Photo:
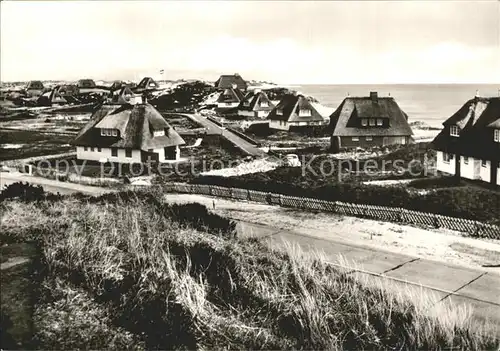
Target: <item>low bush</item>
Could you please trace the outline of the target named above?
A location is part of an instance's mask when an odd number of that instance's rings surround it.
[[[235,177],[203,176],[192,180],[193,183],[206,184],[255,190],[294,196],[314,198],[331,201],[336,201],[394,207],[399,207],[407,209],[439,214],[454,217],[459,217],[496,224],[500,224],[500,193],[493,191],[471,187],[453,187],[436,190],[423,195],[416,193],[408,192],[404,186],[392,186],[388,187],[351,183],[336,183],[313,187],[309,187],[305,184],[293,184],[289,182],[283,182]]]
[[[32,201],[51,200],[60,198],[59,194],[46,193],[42,186],[38,185],[39,186],[32,185],[28,183],[17,182],[7,185],[0,193],[0,201],[3,201],[7,199],[17,199],[28,202]]]

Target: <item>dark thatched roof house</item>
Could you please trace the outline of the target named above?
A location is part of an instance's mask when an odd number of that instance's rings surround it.
[[[45,88],[42,82],[40,81],[35,80],[27,83],[26,87],[24,89],[25,91],[28,96],[38,96],[42,94],[44,92]]]
[[[109,91],[108,90],[101,87],[98,87],[94,81],[95,80],[89,79],[81,79],[77,82],[76,87],[77,85],[78,89],[79,94],[96,94],[101,96],[105,96]]]
[[[269,127],[272,129],[280,130],[303,129],[318,126],[322,126],[325,122],[324,118],[316,109],[308,98],[301,94],[285,94],[280,101],[271,111],[268,116],[269,121]]]
[[[91,88],[96,88],[96,83],[91,79],[80,79],[77,83],[77,87],[80,88],[90,89]]]
[[[159,89],[159,85],[153,78],[149,77],[144,77],[139,83],[133,90],[137,92],[141,92],[154,90]]]
[[[180,160],[180,151],[179,146],[186,143],[175,130],[170,126],[159,112],[151,105],[147,103],[131,104],[122,104],[118,103],[105,103],[93,113],[89,122],[79,133],[72,143],[77,147],[77,158],[79,159],[103,162],[130,163],[141,163],[149,160],[161,162],[174,162]]]
[[[122,86],[121,88],[114,90],[110,91],[107,100],[108,103],[119,104],[133,104],[140,103],[142,100],[141,96],[136,95],[131,89],[130,87],[126,86]]]
[[[54,87],[53,89],[40,95],[37,100],[37,105],[40,106],[45,106],[64,105],[68,103],[68,102],[59,92],[59,87]]]
[[[215,82],[215,88],[220,89],[225,89],[233,87],[235,84],[237,88],[244,91],[246,90],[248,86],[245,80],[237,73],[236,73],[232,75],[221,75],[219,79]]]
[[[266,118],[274,107],[272,103],[265,92],[258,90],[254,90],[245,95],[244,99],[240,104],[238,108],[238,115],[250,117]]]
[[[383,146],[397,144],[407,144],[413,142],[413,133],[408,123],[408,116],[398,105],[393,97],[379,97],[376,92],[371,92],[369,97],[346,97],[341,104],[333,113],[330,117],[331,145],[333,151],[338,151],[344,147],[349,148],[362,147]]]
[[[485,98],[477,96],[467,102],[455,113],[443,123],[444,128],[436,137],[432,143],[437,152],[437,167],[438,171],[468,179],[481,180],[493,184],[500,185],[500,97]]]
[[[217,100],[217,107],[221,109],[233,109],[237,108],[244,99],[244,95],[242,91],[238,89],[236,85],[232,85],[234,86],[225,89],[220,95]]]

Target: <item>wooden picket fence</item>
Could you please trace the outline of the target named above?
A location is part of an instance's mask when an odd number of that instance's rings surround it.
[[[443,228],[463,232],[475,237],[483,237],[495,239],[500,239],[500,227],[495,225],[483,223],[478,221],[404,209],[404,208],[391,207],[330,201],[311,198],[298,197],[238,188],[231,188],[212,185],[177,183],[166,183],[165,188],[166,192],[196,194],[213,196],[239,200],[244,200],[264,203],[299,209],[325,211],[350,216],[393,222],[427,226],[437,228]]]

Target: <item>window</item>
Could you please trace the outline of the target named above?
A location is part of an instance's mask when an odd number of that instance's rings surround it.
[[[111,155],[115,157],[119,156],[118,155],[118,151],[117,148],[112,148],[111,151]]]
[[[155,137],[158,136],[163,136],[165,135],[165,131],[163,130],[156,130],[158,131],[154,131],[153,133]]]
[[[99,146],[97,149],[98,152],[101,152],[101,148]]]
[[[500,129],[495,129],[494,132],[494,141],[496,142],[500,142]]]
[[[84,151],[88,151],[88,147],[84,147]]]
[[[299,112],[299,116],[311,116],[311,110],[307,109],[300,109]]]
[[[452,159],[453,161],[454,155],[449,153],[444,153],[443,156],[443,160],[445,163],[449,163]]]
[[[107,129],[101,129],[101,136],[106,136],[107,134]]]
[[[352,141],[357,142],[359,141],[359,137],[352,137]]]
[[[481,160],[481,166],[483,167],[487,167],[487,160],[483,160],[485,159]]]
[[[369,119],[369,126],[375,126],[376,122],[376,120],[374,119]]]
[[[116,136],[118,135],[118,131],[115,129],[108,129],[105,128],[101,129],[101,136]]]
[[[91,147],[90,150],[92,152],[94,152],[94,147]]]
[[[281,109],[277,109],[276,111],[276,115],[278,115],[282,116],[283,114],[283,110]]]
[[[463,157],[464,163],[464,164],[468,164],[469,162],[469,158],[466,156]]]
[[[383,126],[383,119],[379,118],[376,119],[377,126]]]
[[[450,126],[450,134],[451,136],[455,136],[458,137],[459,135],[459,127],[457,126]]]
[[[268,102],[261,102],[260,105],[262,107],[269,107],[269,106]]]
[[[368,120],[365,118],[364,117],[361,121],[361,125],[363,126],[367,126],[368,124]]]
[[[366,136],[366,141],[372,141],[372,139],[373,141],[372,136]]]
[[[130,149],[126,149],[125,151],[125,155],[127,158],[131,158],[132,156],[132,150]]]
[[[118,131],[114,129],[112,131],[111,129],[112,135],[113,136],[117,136],[118,135]]]

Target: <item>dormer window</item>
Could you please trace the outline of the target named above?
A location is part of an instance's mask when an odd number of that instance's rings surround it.
[[[102,128],[101,131],[101,136],[116,136],[118,135],[118,131],[116,129],[112,129]]]
[[[374,119],[369,119],[369,126],[375,126],[376,124],[376,120]]]
[[[307,117],[311,116],[311,110],[309,109],[300,109],[299,112],[299,116],[302,117]]]
[[[368,124],[368,120],[365,118],[364,117],[361,121],[361,125],[364,127],[366,127]]]
[[[383,126],[383,119],[381,118],[377,118],[376,121],[377,126]]]
[[[262,107],[269,107],[269,106],[268,102],[261,102],[260,105]]]
[[[450,135],[453,136],[458,137],[459,135],[460,130],[458,126],[454,125],[452,126],[450,126]]]
[[[494,132],[494,140],[495,142],[499,142],[500,144],[500,129],[495,129]]]
[[[277,109],[276,111],[276,115],[282,116],[283,114],[283,110],[281,109]]]
[[[163,130],[157,130],[153,132],[154,137],[163,136],[165,135],[165,131]]]

